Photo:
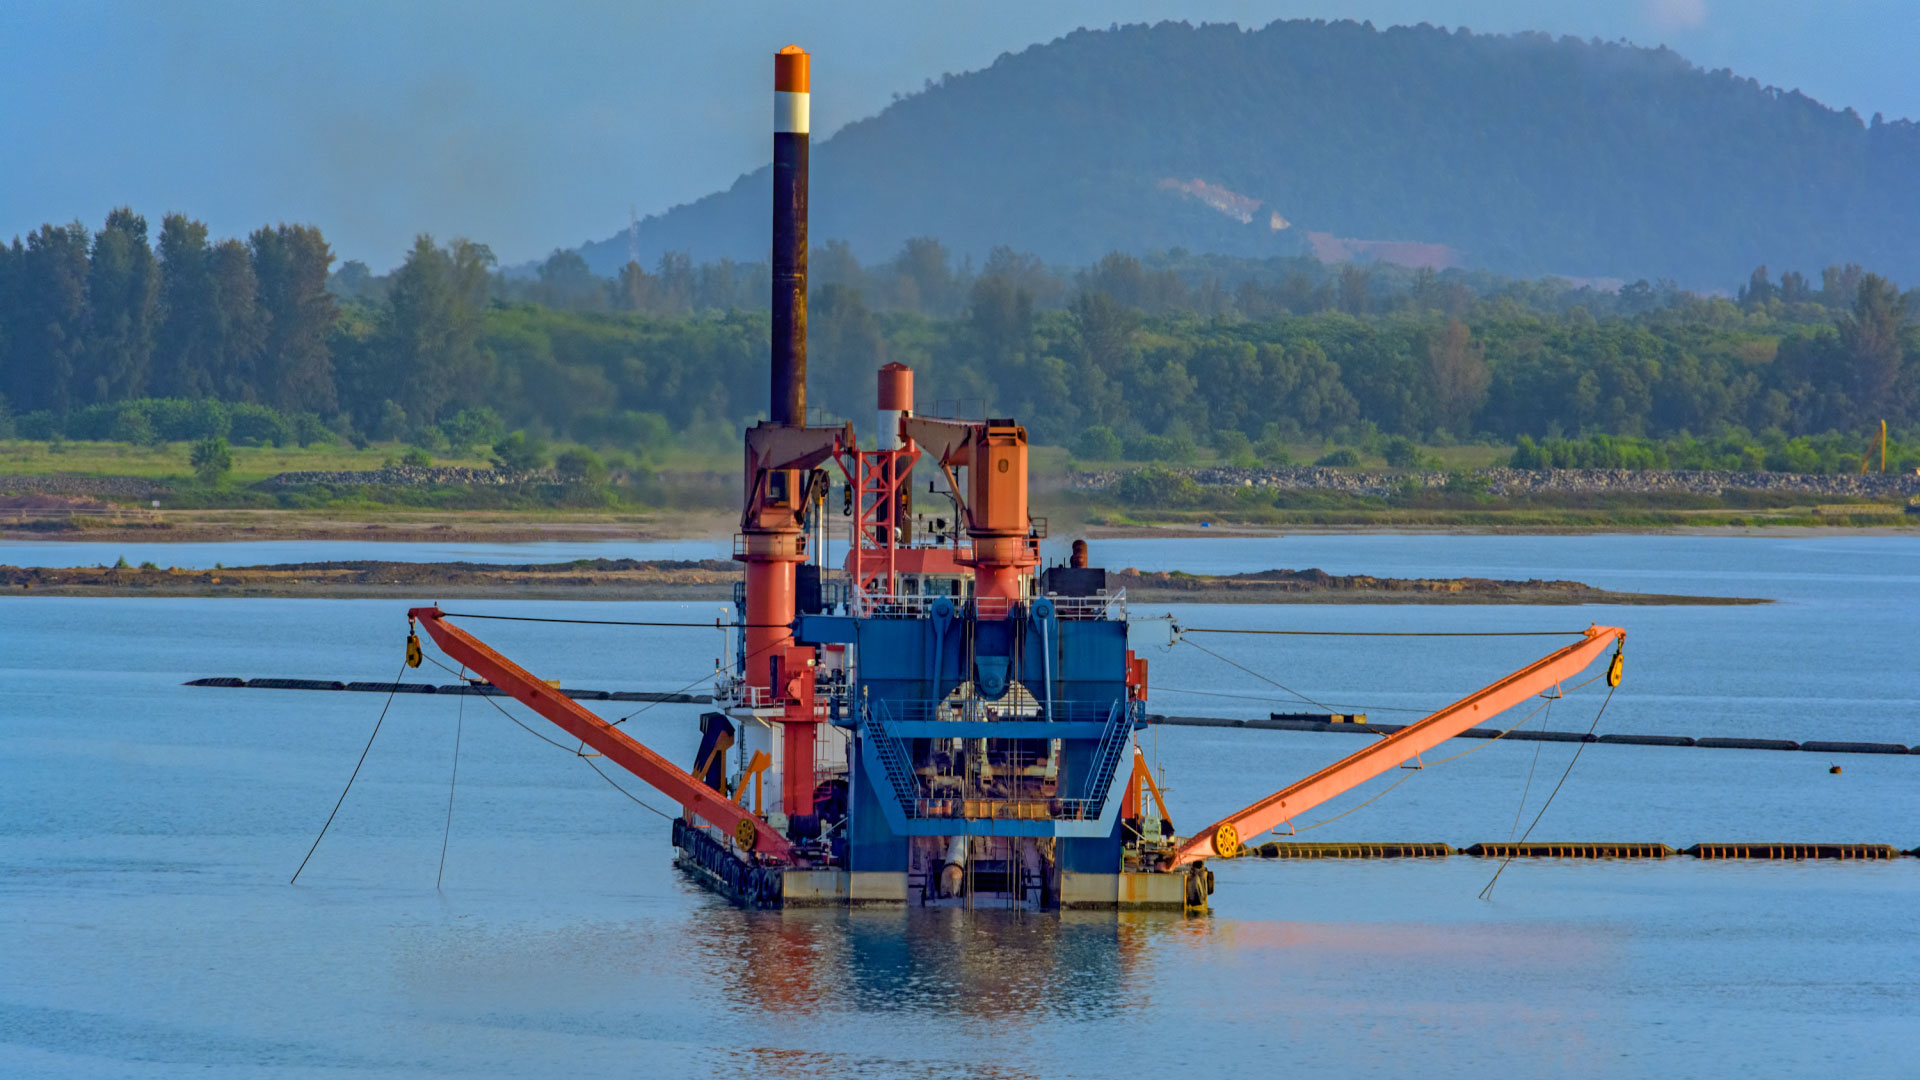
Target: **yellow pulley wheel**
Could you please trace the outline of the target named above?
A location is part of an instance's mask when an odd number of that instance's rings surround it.
[[[1622,680],[1623,662],[1623,654],[1617,650],[1611,661],[1606,677],[1607,685],[1611,688],[1619,686]]]
[[[1213,846],[1217,855],[1223,858],[1233,858],[1239,854],[1241,847],[1241,842],[1236,829],[1232,824],[1223,824],[1215,832],[1213,838]]]
[[[735,840],[743,849],[752,850],[757,842],[757,827],[751,818],[742,817],[737,823],[733,831]]]
[[[420,666],[423,660],[422,648],[416,633],[410,631],[406,640],[405,658],[407,666],[416,668]]]

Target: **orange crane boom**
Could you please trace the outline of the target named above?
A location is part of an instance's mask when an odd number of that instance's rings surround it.
[[[408,611],[446,653],[604,756],[682,805],[688,812],[726,831],[739,845],[772,859],[789,862],[795,857],[790,843],[758,817],[579,704],[554,689],[461,628],[451,625],[439,607],[422,607]]]
[[[1242,838],[1262,834],[1522,702],[1547,691],[1586,669],[1610,645],[1624,641],[1625,630],[1595,625],[1586,630],[1582,639],[1492,684],[1231,815],[1188,840],[1175,851],[1169,868],[1213,856],[1231,857],[1238,852]],[[1618,667],[1609,670],[1609,685],[1618,685]]]

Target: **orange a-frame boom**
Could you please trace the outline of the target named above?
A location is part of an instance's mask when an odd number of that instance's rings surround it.
[[[1231,815],[1191,838],[1175,851],[1169,868],[1213,856],[1234,856],[1244,839],[1264,833],[1457,735],[1485,720],[1550,689],[1585,670],[1610,645],[1624,640],[1625,630],[1595,625],[1586,630],[1582,639],[1508,676]],[[1618,671],[1609,671],[1609,682],[1617,682]]]
[[[566,696],[557,691],[464,630],[445,621],[446,615],[437,607],[421,607],[409,611],[445,653],[602,754],[606,758],[681,804],[687,811],[716,826],[761,855],[782,862],[793,862],[794,854],[789,842],[761,819]]]

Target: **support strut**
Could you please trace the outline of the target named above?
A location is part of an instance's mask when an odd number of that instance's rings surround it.
[[[790,843],[755,815],[547,684],[462,629],[447,622],[438,606],[410,609],[409,618],[417,620],[445,653],[600,753],[606,758],[682,805],[690,813],[726,832],[745,848],[773,860],[789,862],[795,857]]]
[[[1483,721],[1538,694],[1550,691],[1563,681],[1583,671],[1610,646],[1625,639],[1624,629],[1591,625],[1582,640],[1564,648],[1235,813],[1191,838],[1176,851],[1169,868],[1209,857],[1236,855],[1244,839],[1264,833],[1453,737]],[[1609,684],[1618,684],[1618,666],[1608,670]]]

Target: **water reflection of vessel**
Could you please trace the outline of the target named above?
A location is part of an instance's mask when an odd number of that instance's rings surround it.
[[[771,394],[768,419],[746,431],[743,512],[733,551],[745,570],[735,605],[734,660],[719,682],[691,770],[675,765],[452,624],[437,607],[410,612],[450,656],[684,806],[673,833],[681,864],[726,894],[751,905],[873,904],[1021,908],[1205,908],[1213,884],[1205,859],[1237,855],[1245,838],[1290,824],[1298,815],[1585,669],[1622,635],[1607,627],[1183,840],[1175,837],[1155,780],[1134,740],[1146,720],[1147,664],[1127,648],[1127,603],[1077,541],[1068,565],[1041,568],[1046,522],[1028,514],[1027,431],[1013,419],[918,416],[911,370],[894,363],[879,370],[877,440],[863,448],[850,424],[808,427],[806,401],[808,55],[791,45],[776,56]],[[829,568],[825,555],[836,501],[848,549],[843,566]],[[915,470],[927,473],[940,510],[914,513]]]

